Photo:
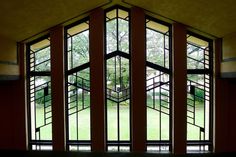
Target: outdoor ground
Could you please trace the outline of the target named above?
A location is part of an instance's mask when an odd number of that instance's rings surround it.
[[[169,116],[165,114],[160,114],[159,112],[149,108],[147,108],[147,140],[160,140],[160,127],[161,129],[161,140],[169,140]],[[70,130],[69,134],[70,139],[75,139],[77,138],[81,140],[90,140],[90,108],[86,109],[81,111],[77,114],[79,115],[74,114],[70,116],[69,120]],[[117,105],[110,103],[107,109],[107,122],[108,140],[116,140],[118,136],[117,135]],[[130,127],[129,120],[130,122],[129,113],[130,113],[128,105],[120,105],[120,140],[129,140],[130,136]],[[199,128],[193,126],[188,124],[188,139],[190,140],[199,139]],[[202,126],[203,124],[203,116],[204,112],[203,105],[197,105],[196,110],[196,123]],[[41,139],[51,139],[51,126],[47,125],[41,129]],[[38,126],[43,124],[43,120],[41,119],[43,115],[43,107],[37,107]],[[77,131],[76,126],[78,126],[78,134],[76,134]],[[159,121],[161,117],[161,122]]]

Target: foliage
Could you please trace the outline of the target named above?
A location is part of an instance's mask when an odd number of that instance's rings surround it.
[[[68,39],[68,50],[72,50],[70,51],[68,51],[68,63],[69,69],[71,69],[86,63],[89,62],[89,31],[87,30],[85,31],[80,33]]]
[[[108,86],[110,88],[114,90],[115,85],[117,87],[118,85],[121,89],[122,90],[128,87],[129,85],[129,61],[126,59],[119,57],[115,57],[117,58],[112,58],[107,61],[107,81],[110,82]]]
[[[106,25],[106,37],[107,53],[113,52],[118,50],[124,52],[129,53],[129,25],[128,21],[121,19],[114,19],[112,20],[107,22]],[[117,21],[118,23],[118,28],[117,25]]]
[[[204,67],[204,54],[205,52],[203,51],[204,47],[197,46],[189,43],[187,45],[187,57],[188,55],[187,62],[187,68],[190,69],[203,69]]]
[[[125,53],[129,53],[129,24],[126,20],[118,18],[119,19],[114,19],[106,23],[107,34],[106,38],[107,42],[106,41],[107,47],[107,53],[113,52],[118,50]],[[130,80],[129,71],[129,60],[126,59],[119,56],[117,56],[107,60],[107,76],[108,88],[115,90],[117,90],[118,89],[114,89],[118,87],[120,91],[122,91],[123,95],[127,94],[125,89],[129,87],[129,78]]]
[[[129,22],[123,19],[119,18],[106,22],[106,37],[107,53],[109,53],[118,50],[129,54]],[[146,46],[147,60],[156,64],[163,66],[168,65],[169,56],[169,52],[164,48],[169,46],[168,36],[165,35],[157,31],[147,28],[146,33]],[[85,63],[89,62],[89,30],[87,30],[68,38],[68,63],[69,69],[74,68]],[[128,60],[119,56],[115,56],[117,57],[107,60],[107,77],[108,87],[114,90],[118,86],[122,90],[128,88],[130,79],[129,73],[130,69]],[[39,71],[50,71],[50,47],[46,47],[36,53],[35,60],[36,58],[36,64],[42,63],[35,68]],[[85,70],[77,73],[78,79],[74,76],[69,77],[69,81],[74,83],[77,79],[77,84],[82,85],[89,87],[90,86],[89,79],[89,69]],[[202,58],[202,54],[201,49],[193,45],[188,44],[188,55],[199,60]],[[201,64],[190,59],[188,59],[188,67],[200,68]],[[198,101],[204,101],[200,97],[204,97],[204,91],[197,91]],[[35,97],[41,97],[43,96],[42,92],[37,92]],[[40,98],[36,103],[42,104],[43,102]],[[84,80],[80,79],[83,78]]]
[[[34,88],[31,88],[31,89],[32,94],[34,91],[35,95],[35,101],[38,107],[43,107],[44,104],[44,102],[47,107],[50,103],[51,98],[51,94],[50,77],[46,76],[36,76],[38,77],[34,76],[36,77],[30,78],[35,80]]]
[[[146,45],[147,43],[146,48],[147,46],[146,53],[147,61],[157,64],[161,66],[165,67],[164,62],[164,61],[168,61],[168,57],[167,59],[168,53],[164,51],[164,39],[165,41],[164,35],[156,31],[149,29],[147,29],[146,40],[147,40]],[[167,56],[165,57],[164,58],[164,54],[165,52]]]
[[[50,47],[44,47],[46,48],[42,48],[41,50],[35,52],[35,71],[50,71]]]
[[[204,90],[200,89],[195,89],[195,100],[199,102],[205,102],[204,101],[204,99],[205,95]],[[201,104],[203,103],[199,103]]]
[[[194,93],[191,93],[191,97],[192,101],[194,96],[195,96],[195,100],[201,103],[198,104],[202,104],[202,102],[204,102],[205,97],[205,93],[204,89],[202,89],[203,87],[199,85],[202,85],[203,85],[204,81],[204,75],[202,74],[188,74],[188,81],[194,82],[195,84],[197,83],[198,85],[193,85],[194,89]]]

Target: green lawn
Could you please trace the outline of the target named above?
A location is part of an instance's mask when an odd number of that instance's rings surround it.
[[[147,140],[169,140],[169,116],[149,108],[147,108]],[[70,128],[69,137],[72,141],[78,138],[80,140],[90,140],[90,108],[81,111],[77,114],[72,114],[69,118],[69,122]],[[108,102],[107,114],[108,118],[107,135],[109,140],[115,140],[118,138],[117,129],[117,107],[113,102]],[[120,116],[120,140],[130,140],[130,129],[129,106],[124,104],[120,106],[120,113],[119,118]],[[199,129],[193,126],[188,124],[188,139],[190,140],[199,139]],[[41,128],[41,139],[45,139],[50,140],[51,138],[51,124]],[[196,112],[197,116],[196,123],[203,126],[203,109],[202,105],[197,105]],[[43,123],[42,116],[43,118],[43,109],[37,106],[37,126],[41,126]],[[149,100],[147,102],[148,104],[153,101]],[[159,122],[161,117],[161,123]],[[76,129],[78,125],[78,130]],[[161,130],[161,135],[160,133]]]

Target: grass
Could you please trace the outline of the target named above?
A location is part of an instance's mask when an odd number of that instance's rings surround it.
[[[147,140],[169,140],[169,116],[158,111],[154,110],[150,108],[147,108]],[[72,114],[69,118],[69,140],[75,140],[77,139],[82,140],[90,140],[90,108],[81,111],[77,114]],[[109,140],[118,140],[117,125],[117,105],[108,100],[107,113],[107,135]],[[129,115],[130,111],[129,105],[121,104],[119,108],[120,112],[119,116],[120,118],[120,136],[119,134],[121,140],[130,140],[130,119]],[[199,139],[199,128],[193,126],[189,124],[187,126],[188,131],[187,138],[189,140],[195,140]],[[197,116],[196,123],[201,126],[203,125],[203,113],[204,115],[203,105],[199,102],[196,108],[196,112]],[[41,139],[51,140],[51,125],[47,125],[41,128]],[[43,125],[43,108],[37,107],[36,111],[37,119],[37,126]],[[149,106],[152,102],[152,100],[148,98],[147,103]],[[158,104],[155,108],[159,108]],[[74,112],[72,109],[70,113]],[[166,103],[162,105],[167,105]],[[161,117],[161,122],[160,120]]]
[[[120,133],[119,135],[121,140],[129,140],[130,138],[130,116],[129,118],[130,109],[128,103],[122,104],[120,104],[119,109],[119,116],[118,113],[118,108],[116,104],[110,101],[108,101],[107,110],[108,108],[107,117],[107,135],[109,140],[117,140],[118,138],[118,115],[120,118],[120,125],[119,130],[120,128]]]

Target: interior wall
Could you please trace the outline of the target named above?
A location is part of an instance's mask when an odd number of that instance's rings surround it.
[[[224,60],[236,58],[236,43],[235,45],[236,41],[236,31],[235,33],[228,35],[223,38],[223,46],[222,44],[223,48],[222,59]]]
[[[227,152],[228,151],[236,151],[236,125],[235,121],[236,111],[236,103],[235,99],[236,79],[230,79],[232,80],[228,80],[228,84],[229,88],[228,93],[229,98],[228,99],[228,105],[227,107],[228,111],[227,116],[228,116],[226,120],[228,121],[228,133],[227,131],[228,136],[226,145],[228,148]],[[224,92],[223,90],[222,92]]]
[[[17,64],[17,43],[14,41],[1,36],[0,37],[0,80],[8,80],[15,79],[15,76],[19,76],[19,67]]]
[[[235,79],[236,75],[236,33],[234,33],[229,35],[228,35],[223,38],[222,47],[222,56],[221,69],[222,77],[226,77],[230,78],[234,77]]]
[[[235,136],[236,128],[235,122],[236,106],[235,97],[236,81],[235,79],[229,80],[231,79],[221,79],[221,83],[219,87],[220,92],[219,96],[221,97],[220,100],[220,111],[217,116],[217,123],[219,127],[217,128],[216,132],[218,132],[217,136],[219,141],[218,142],[218,146],[216,150],[216,152],[229,152],[236,151],[236,143],[235,145],[236,139],[236,134]]]
[[[7,149],[26,150],[27,146],[27,138],[26,133],[27,135],[26,124],[26,113],[25,96],[26,98],[25,91],[25,81],[24,58],[24,45],[19,46],[21,52],[22,52],[20,56],[19,57],[19,63],[17,64],[21,65],[19,71],[22,75],[18,79],[13,81],[0,80],[0,122],[1,126],[0,133],[0,149]]]
[[[15,110],[14,105],[15,107],[15,100],[17,100],[13,98],[17,97],[16,90],[16,83],[8,82],[2,80],[3,78],[4,80],[6,75],[10,75],[16,73],[15,65],[13,64],[16,64],[17,60],[16,42],[13,41],[0,36],[0,75],[2,79],[0,79],[0,101],[1,99],[0,108],[1,106],[0,115],[0,123],[2,127],[1,126],[0,133],[0,148],[11,148],[14,144],[14,128],[15,124],[14,120]]]
[[[17,63],[17,49],[16,42],[14,41],[1,36],[0,37],[0,62],[6,62],[13,63]]]
[[[21,143],[25,141],[21,138],[25,138],[26,137],[21,134],[25,134],[24,125],[24,112],[22,112],[22,107],[20,95],[23,91],[20,87],[20,81],[2,81],[4,82],[0,82],[0,101],[1,99],[0,108],[1,108],[0,113],[0,122],[1,126],[0,133],[0,149],[21,149],[23,145]]]
[[[14,137],[13,127],[15,124],[13,120],[12,112],[13,114],[14,112],[14,103],[12,97],[16,96],[14,93],[14,91],[10,92],[9,89],[13,89],[12,88],[14,85],[6,83],[7,82],[1,82],[0,85],[0,97],[1,101],[0,106],[1,110],[0,111],[0,123],[2,127],[1,126],[0,133],[0,148],[3,149],[11,148],[13,145],[13,135]]]
[[[224,141],[222,144],[221,149],[227,151],[236,151],[236,133],[235,135],[236,129],[235,121],[236,107],[235,95],[236,83],[236,35],[236,31],[235,33],[228,35],[223,38],[222,49],[222,54],[221,73],[222,77],[227,78],[232,78],[230,79],[223,79],[223,86],[221,86],[221,96],[224,96],[222,104],[223,110],[222,114],[218,116],[222,116],[222,122],[221,120],[222,126],[222,140],[224,136]]]

